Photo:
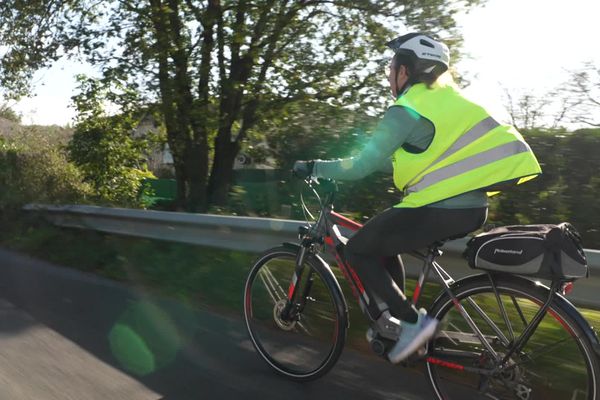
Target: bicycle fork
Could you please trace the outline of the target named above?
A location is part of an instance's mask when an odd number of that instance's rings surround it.
[[[299,284],[302,280],[305,268],[304,263],[306,253],[311,245],[308,241],[308,239],[304,239],[297,254],[295,262],[295,269],[288,290],[288,296],[286,304],[281,313],[281,319],[285,321],[294,321],[298,319],[299,314],[303,311],[311,289],[313,281],[313,275],[315,272],[311,269],[309,269],[309,275],[304,286],[302,289],[302,294],[298,296],[299,289]]]

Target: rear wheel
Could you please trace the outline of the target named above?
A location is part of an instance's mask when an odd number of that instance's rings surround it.
[[[339,357],[344,346],[347,324],[347,314],[344,301],[338,285],[329,270],[316,258],[311,254],[306,254],[301,279],[295,284],[297,293],[292,313],[288,316],[284,310],[289,310],[288,294],[294,273],[297,250],[293,248],[280,247],[271,250],[261,256],[251,270],[246,283],[244,297],[244,312],[247,328],[254,346],[263,359],[279,373],[296,380],[310,380],[320,377],[331,369]]]
[[[510,279],[496,278],[497,295],[488,278],[484,277],[458,287],[455,294],[459,302],[469,314],[490,346],[486,346],[476,335],[448,296],[441,297],[432,307],[431,315],[440,320],[441,330],[430,344],[427,371],[438,399],[451,400],[476,399],[559,400],[596,400],[598,395],[598,360],[583,331],[555,299],[536,330],[521,351],[512,355],[502,371],[491,372],[499,363],[495,361],[504,358],[548,297],[548,290],[540,286],[535,286],[521,278]]]

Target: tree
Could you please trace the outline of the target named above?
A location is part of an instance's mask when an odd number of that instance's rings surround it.
[[[551,101],[551,97],[545,96],[538,97],[529,93],[521,95],[517,100],[515,100],[509,90],[505,89],[505,94],[506,100],[505,104],[511,120],[511,124],[519,130],[529,130],[538,128],[546,123],[543,120],[547,117],[546,110]]]
[[[579,127],[585,126],[600,127],[600,69],[591,63],[585,63],[580,69],[571,71],[568,80],[549,92],[539,95],[528,93],[523,94],[515,99],[509,91],[505,89],[505,105],[511,118],[511,123],[519,129],[532,130],[543,128],[559,129],[566,124],[573,125]]]
[[[127,206],[139,205],[143,178],[154,177],[147,169],[145,163],[145,154],[149,144],[147,139],[134,137],[133,133],[140,120],[138,108],[136,107],[135,94],[122,90],[119,97],[129,99],[127,103],[129,107],[122,109],[120,114],[112,116],[107,115],[104,109],[111,97],[107,92],[107,88],[97,80],[80,77],[80,92],[74,99],[78,114],[78,120],[75,127],[75,131],[67,147],[69,158],[81,171],[85,181],[93,187],[97,201],[114,205]]]
[[[595,66],[591,63],[587,63],[579,70],[571,73],[571,78],[566,86],[564,90],[567,97],[573,99],[571,102],[574,109],[571,116],[571,122],[588,125],[594,127],[600,127],[600,67]]]
[[[600,189],[600,180],[597,176],[597,172],[600,167],[600,158],[596,157],[600,149],[600,129],[583,129],[574,131],[538,129],[522,132],[540,162],[543,175],[531,181],[513,188],[491,199],[490,222],[497,224],[559,223],[565,221],[573,223],[583,236],[584,244],[590,248],[598,248],[600,244],[600,203],[596,200]]]
[[[19,123],[21,122],[21,115],[13,110],[9,104],[7,103],[0,103],[0,118],[2,118],[18,124]]]
[[[0,82],[18,93],[26,92],[28,80],[33,72],[65,54],[78,55],[102,67],[105,80],[119,81],[138,90],[151,101],[160,102],[168,136],[169,146],[173,153],[181,205],[192,211],[204,211],[209,203],[224,204],[232,181],[233,162],[243,142],[265,112],[275,110],[290,102],[312,99],[340,106],[357,105],[379,108],[383,92],[378,61],[382,61],[383,43],[399,33],[392,28],[400,25],[440,35],[457,51],[460,41],[454,18],[458,11],[479,4],[482,0],[399,0],[384,2],[369,0],[222,0],[195,1],[191,0],[110,0],[99,2],[88,0],[5,0],[0,3],[0,42],[9,49],[0,60]]]

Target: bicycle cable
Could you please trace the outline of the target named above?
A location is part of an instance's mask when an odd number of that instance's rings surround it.
[[[307,217],[307,213],[308,215],[312,221],[316,221],[316,219],[313,215],[308,208],[304,199],[303,189],[302,191],[301,189],[300,195],[301,203],[304,216],[304,218],[309,225],[310,223],[309,218]],[[323,207],[321,198],[316,190],[312,185],[312,177],[311,180],[304,180],[311,189],[315,195],[318,200],[319,204],[321,208]]]

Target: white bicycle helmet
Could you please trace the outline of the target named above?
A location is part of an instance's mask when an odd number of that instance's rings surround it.
[[[435,40],[429,36],[421,33],[410,33],[396,38],[385,44],[395,52],[395,55],[405,55],[413,62],[415,73],[423,73],[440,75],[448,69],[449,65],[449,48],[443,43]]]

